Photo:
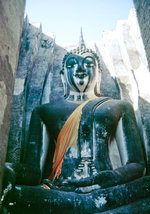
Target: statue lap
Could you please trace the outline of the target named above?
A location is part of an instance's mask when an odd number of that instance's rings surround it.
[[[50,213],[94,213],[102,212],[111,213],[138,213],[142,214],[145,213],[149,213],[150,209],[150,177],[146,176],[131,182],[121,185],[99,190],[95,190],[90,193],[86,194],[80,194],[72,192],[68,192],[45,189],[41,188],[41,186],[21,186],[17,185],[13,191],[11,192],[6,201],[8,211],[12,214],[31,214],[35,213],[39,214]],[[131,212],[133,210],[138,211],[136,212]]]

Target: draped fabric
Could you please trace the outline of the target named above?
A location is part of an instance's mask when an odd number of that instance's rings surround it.
[[[69,117],[63,126],[58,136],[54,154],[53,161],[53,170],[51,174],[48,179],[51,180],[53,179],[53,182],[56,178],[58,179],[61,173],[62,165],[64,156],[68,146],[75,147],[76,147],[77,143],[78,135],[78,131],[83,107],[90,101],[98,97],[94,96],[93,97],[89,99],[77,107]]]

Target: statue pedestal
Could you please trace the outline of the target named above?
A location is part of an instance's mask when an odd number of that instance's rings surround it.
[[[88,194],[79,194],[72,192],[67,192],[56,190],[45,189],[40,186],[23,186],[17,185],[14,189],[8,196],[4,205],[11,214],[32,214],[34,213],[39,214],[62,213],[66,214],[75,213],[90,213],[121,214],[133,214],[138,213],[142,214],[150,212],[150,176],[146,176],[126,184],[118,185],[114,187],[103,189],[95,190]]]

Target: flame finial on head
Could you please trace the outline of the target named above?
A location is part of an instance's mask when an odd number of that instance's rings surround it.
[[[86,49],[85,43],[83,37],[82,26],[81,28],[80,35],[79,39],[78,48],[82,49]]]

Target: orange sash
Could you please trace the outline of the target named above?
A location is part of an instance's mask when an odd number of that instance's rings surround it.
[[[94,96],[93,97],[89,99],[77,107],[69,117],[63,126],[58,136],[54,154],[53,161],[53,170],[51,174],[48,179],[54,181],[57,176],[57,180],[58,179],[61,173],[63,160],[65,153],[68,147],[68,146],[75,147],[76,147],[77,143],[78,135],[78,130],[82,113],[82,110],[85,105],[90,101],[98,97]]]

